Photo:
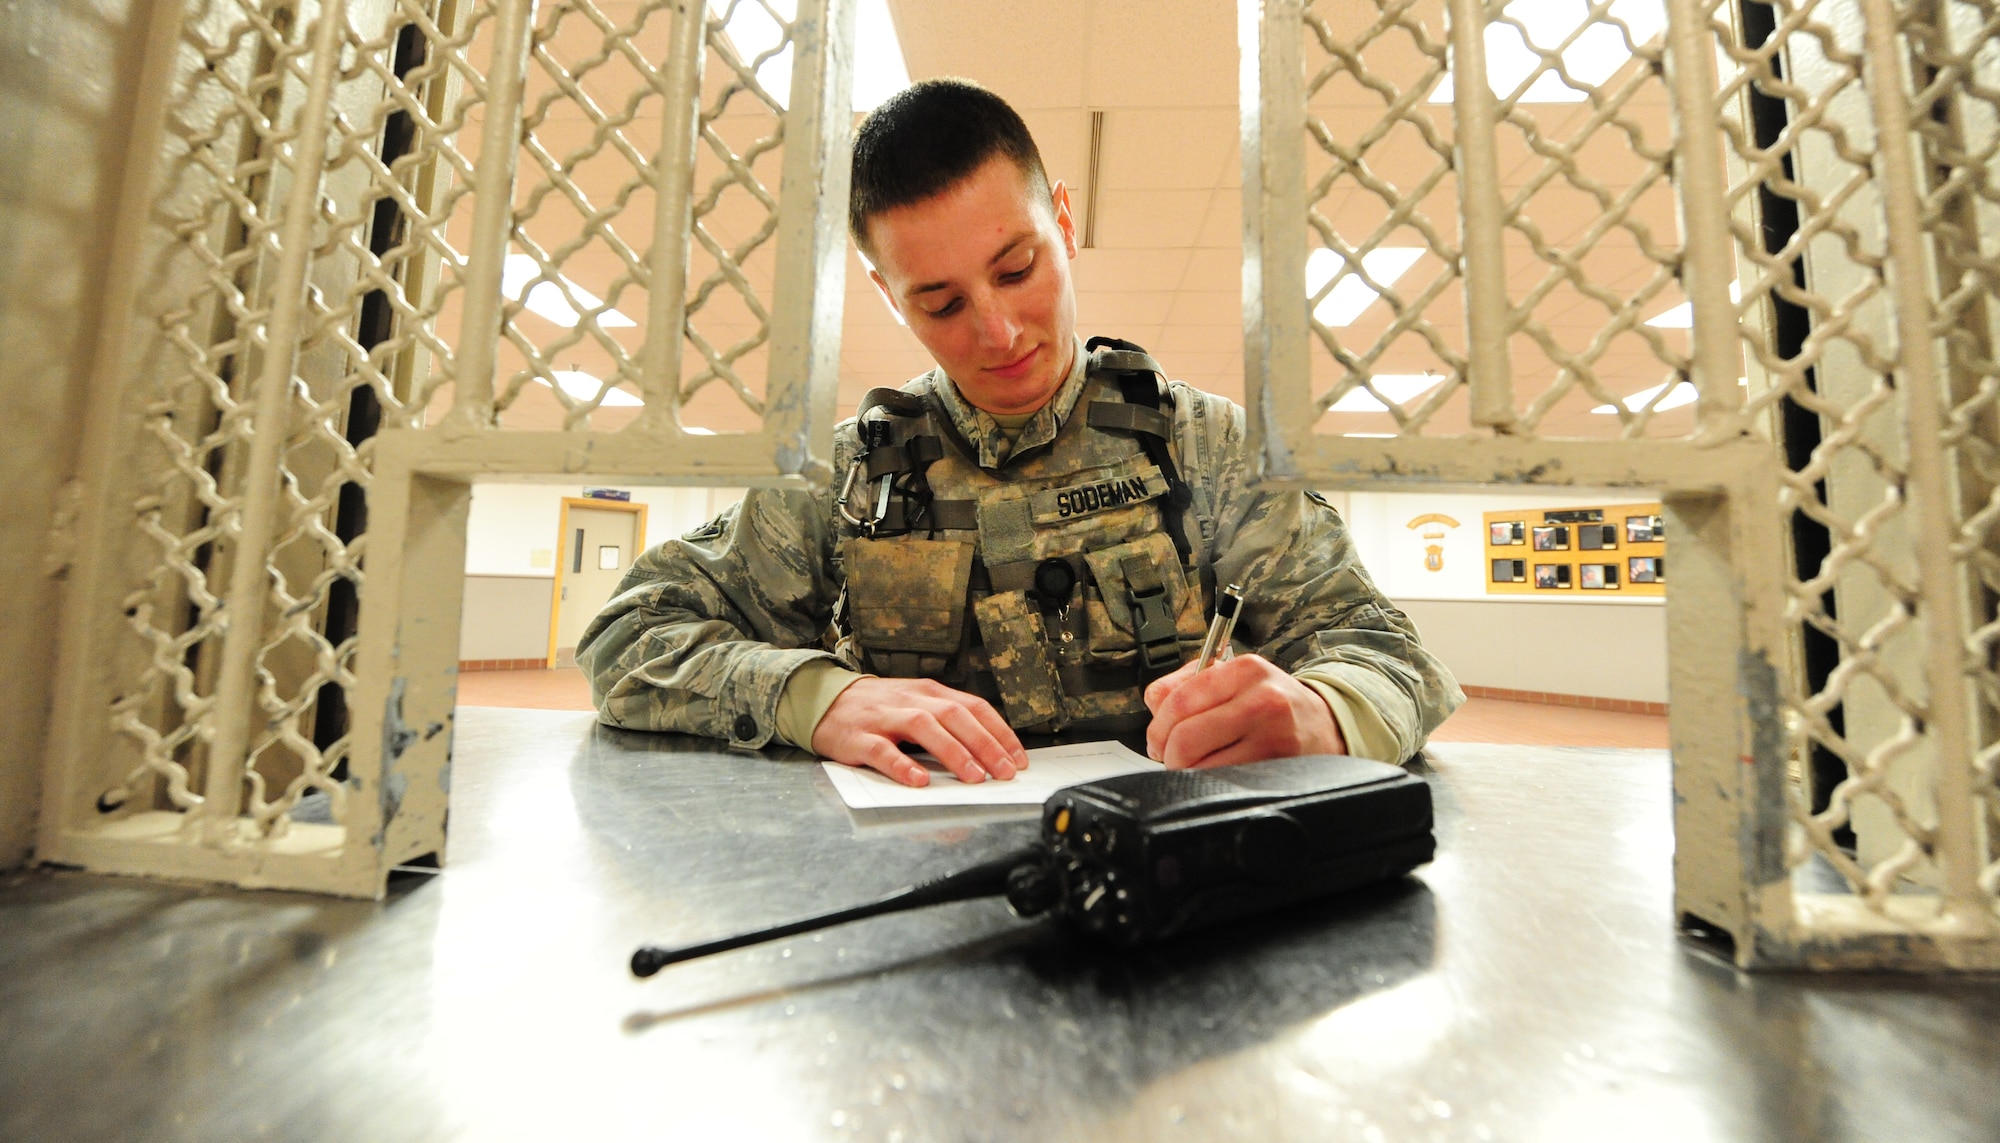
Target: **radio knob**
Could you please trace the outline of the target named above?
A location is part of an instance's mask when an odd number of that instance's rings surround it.
[[[1006,887],[1006,899],[1016,915],[1026,918],[1047,912],[1058,904],[1062,895],[1062,886],[1054,870],[1043,863],[1019,866],[1009,874]]]

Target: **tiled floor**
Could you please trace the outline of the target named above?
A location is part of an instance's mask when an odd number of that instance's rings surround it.
[[[1663,748],[1668,745],[1666,717],[1619,713],[1472,697],[1432,737],[1434,741],[1526,745]],[[459,696],[461,705],[471,706],[579,710],[592,710],[588,684],[576,669],[471,672],[460,675]]]
[[[589,711],[594,709],[588,683],[581,672],[572,667],[560,669],[461,672],[459,679],[458,694],[459,705],[468,706]]]

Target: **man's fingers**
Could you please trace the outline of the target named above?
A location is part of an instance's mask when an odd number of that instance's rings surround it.
[[[1270,755],[1260,744],[1254,743],[1248,738],[1244,738],[1195,762],[1188,769],[1202,769],[1224,767],[1264,760]]]
[[[841,759],[850,765],[865,766],[880,772],[901,784],[913,787],[928,786],[929,772],[920,762],[904,753],[889,739],[873,736],[861,747],[859,760]]]
[[[960,692],[960,706],[969,712],[1006,755],[1015,770],[1028,768],[1029,762],[1026,753],[1015,732],[1000,713],[989,703],[981,697]]]
[[[967,705],[949,701],[935,715],[946,733],[953,735],[957,742],[968,750],[975,764],[996,779],[1011,780],[1017,771],[1011,754]]]
[[[1148,685],[1144,692],[1143,699],[1149,709],[1157,712],[1170,695],[1196,673],[1197,662],[1189,662]]]
[[[908,713],[901,730],[902,736],[927,751],[961,782],[975,784],[985,780],[987,773],[964,744],[933,714],[926,710],[914,710]]]
[[[1206,710],[1179,721],[1171,728],[1159,756],[1168,769],[1193,769],[1209,764],[1210,757],[1248,738],[1256,730],[1240,717],[1232,717],[1231,706],[1224,705]]]
[[[1225,663],[1214,663],[1207,672],[1195,672],[1190,664],[1155,682],[1147,691],[1147,700],[1154,716],[1148,728],[1148,752],[1151,757],[1165,761],[1168,741],[1180,723],[1227,701],[1247,679],[1241,668]],[[1171,687],[1164,687],[1156,702],[1154,688],[1171,683]]]

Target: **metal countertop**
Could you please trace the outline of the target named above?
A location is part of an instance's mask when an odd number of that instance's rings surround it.
[[[728,754],[701,740],[611,731],[582,713],[460,709],[448,871],[400,878],[379,904],[38,871],[0,881],[0,1140],[440,1139],[957,1140],[961,1139],[2000,1140],[2000,984],[1989,978],[1743,976],[1678,942],[1672,933],[1668,762],[1664,751],[1445,745],[1432,748],[1440,857],[1401,884],[1289,916],[1123,955],[1087,947],[988,900],[888,917],[668,969],[640,983],[624,967],[637,943],[694,940],[861,899],[1022,845],[1033,823],[856,821],[803,756]]]

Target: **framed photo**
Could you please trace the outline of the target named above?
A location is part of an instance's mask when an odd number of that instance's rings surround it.
[[[1515,542],[1513,537],[1514,523],[1504,522],[1493,522],[1489,527],[1489,544],[1496,546],[1510,545]]]
[[[1569,549],[1569,527],[1561,525],[1543,525],[1532,528],[1533,542],[1533,549],[1537,551],[1556,551]]]
[[[1516,561],[1509,559],[1493,559],[1491,563],[1491,578],[1493,582],[1500,583],[1516,582],[1517,577],[1514,572]]]
[[[1587,524],[1578,527],[1578,546],[1580,550],[1593,550],[1616,549],[1618,545],[1618,534],[1616,525]]]
[[[1605,586],[1605,565],[1599,564],[1585,564],[1580,566],[1580,588],[1587,590],[1602,590]]]
[[[1534,584],[1537,589],[1565,589],[1571,586],[1572,579],[1570,566],[1565,564],[1537,564],[1534,568]]]
[[[1635,584],[1659,582],[1658,568],[1659,560],[1653,557],[1630,557],[1627,562],[1630,582]]]
[[[1625,520],[1625,538],[1627,543],[1638,543],[1651,542],[1654,538],[1652,522],[1656,517],[1646,516],[1627,516]]]

